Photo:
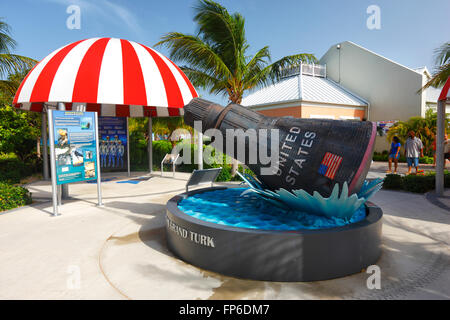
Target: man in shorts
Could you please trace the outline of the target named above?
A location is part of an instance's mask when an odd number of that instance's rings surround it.
[[[416,170],[416,174],[423,171],[419,171],[419,156],[423,158],[423,144],[421,140],[417,137],[416,137],[414,132],[412,131],[411,130],[408,134],[408,138],[405,143],[405,154],[407,162],[408,168],[408,170],[407,174],[411,174],[411,171],[413,164]]]

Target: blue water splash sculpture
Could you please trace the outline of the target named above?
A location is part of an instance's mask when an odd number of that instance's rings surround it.
[[[382,187],[383,179],[377,179],[370,181],[366,180],[360,190],[357,194],[348,195],[348,186],[345,182],[340,193],[339,187],[336,183],[329,198],[324,198],[320,193],[316,191],[311,195],[307,192],[303,190],[294,190],[290,192],[282,188],[276,191],[272,191],[264,187],[262,183],[255,178],[247,174],[236,173],[246,182],[249,188],[240,195],[244,196],[249,193],[253,193],[274,205],[282,208],[306,212],[317,215],[325,216],[331,218],[339,218],[348,221],[359,208]]]

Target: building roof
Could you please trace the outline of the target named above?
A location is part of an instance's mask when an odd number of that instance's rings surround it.
[[[413,70],[422,74],[424,74],[428,77],[431,77],[431,75],[427,67],[426,66],[422,66],[424,67],[414,68]]]
[[[356,47],[366,52],[374,55],[392,63],[402,68],[418,73],[423,73],[423,68],[418,68],[414,69],[401,64],[397,62],[385,57],[382,55],[368,49],[351,41],[344,41],[331,46],[330,47],[327,51],[319,60],[320,63],[324,63],[322,61],[326,55],[339,45],[342,46],[346,45]]]
[[[313,76],[303,74],[301,75],[295,75],[284,79],[272,85],[263,88],[243,98],[242,105],[247,106],[252,106],[274,104],[286,102],[293,102],[297,101],[306,102],[322,103],[353,106],[358,107],[368,105],[367,101],[362,99],[328,78]]]

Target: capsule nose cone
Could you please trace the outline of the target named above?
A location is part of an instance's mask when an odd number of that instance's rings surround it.
[[[363,184],[367,175],[371,165],[376,136],[377,135],[376,124],[375,122],[371,122],[371,126],[370,137],[363,158],[357,171],[349,187],[349,192],[354,193],[358,192]]]
[[[185,123],[193,127],[194,125],[194,121],[200,121],[204,120],[207,116],[209,112],[210,107],[212,103],[206,100],[199,98],[193,98],[184,108],[184,119]]]

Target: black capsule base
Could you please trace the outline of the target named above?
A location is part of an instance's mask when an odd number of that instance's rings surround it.
[[[280,231],[271,231],[232,227],[203,221],[192,217],[182,212],[178,207],[178,203],[184,198],[195,194],[224,188],[223,186],[192,191],[178,195],[169,200],[167,204],[166,222],[167,242],[169,249],[180,259],[195,266],[229,276],[255,280],[291,282],[302,281],[314,281],[332,279],[357,273],[371,265],[376,263],[381,254],[382,210],[370,202],[366,204],[367,214],[365,220],[345,226],[318,230]]]

